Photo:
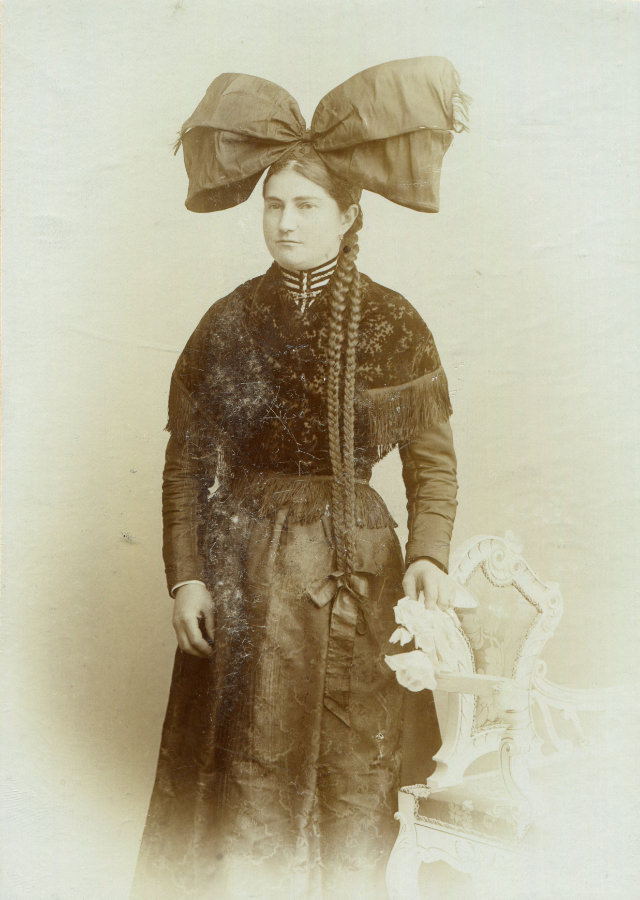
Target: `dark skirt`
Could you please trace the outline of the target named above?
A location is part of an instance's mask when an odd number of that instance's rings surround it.
[[[238,515],[214,525],[217,561],[208,584],[216,604],[215,653],[210,661],[177,651],[156,776],[132,893],[133,898],[218,898],[370,898],[384,897],[384,866],[395,835],[396,792],[399,784],[425,780],[440,742],[432,694],[407,695],[384,662],[384,654],[398,651],[387,642],[395,626],[393,607],[402,594],[403,560],[393,527],[358,528],[356,574],[348,579],[335,569],[328,522],[323,518],[309,524],[293,522],[285,507],[271,520]]]

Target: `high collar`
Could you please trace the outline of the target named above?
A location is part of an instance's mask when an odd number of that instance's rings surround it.
[[[302,271],[289,270],[281,266],[277,266],[282,285],[295,302],[301,312],[306,310],[328,284],[337,266],[338,255],[331,260],[316,267]]]

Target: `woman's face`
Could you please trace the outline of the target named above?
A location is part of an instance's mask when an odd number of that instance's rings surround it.
[[[335,257],[339,251],[341,239],[355,219],[358,207],[354,204],[343,213],[336,202],[323,188],[292,169],[287,168],[272,176],[268,181],[264,190],[263,230],[266,244],[273,258],[284,268],[299,271],[314,268]]]

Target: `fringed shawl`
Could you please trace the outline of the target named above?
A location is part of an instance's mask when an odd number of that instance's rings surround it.
[[[268,476],[282,474],[316,477],[314,488],[309,487],[309,503],[304,505],[298,485],[294,505],[301,521],[323,506],[328,487],[316,479],[331,475],[326,422],[326,357],[329,303],[328,292],[323,293],[302,316],[282,289],[275,264],[264,276],[246,282],[211,307],[193,333],[177,363],[171,381],[168,430],[193,441],[193,451],[203,458],[223,460],[217,476],[239,487],[257,479],[263,486],[263,494],[278,497],[278,490],[267,486]],[[447,418],[451,412],[447,383],[431,332],[407,299],[362,275],[363,313],[357,349],[355,454],[357,477],[368,480],[373,463],[394,447]],[[361,518],[378,521],[379,510],[359,510]]]

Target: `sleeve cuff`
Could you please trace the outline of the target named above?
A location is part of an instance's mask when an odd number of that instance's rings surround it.
[[[425,555],[407,557],[405,564],[405,568],[407,568],[413,563],[419,560],[426,560],[432,563],[436,566],[442,571],[446,574],[448,574],[448,570],[447,566],[436,558]]]
[[[170,595],[175,598],[175,592],[178,588],[187,584],[201,584],[205,587],[204,582],[198,579],[191,579],[179,582],[173,585],[170,590]]]

